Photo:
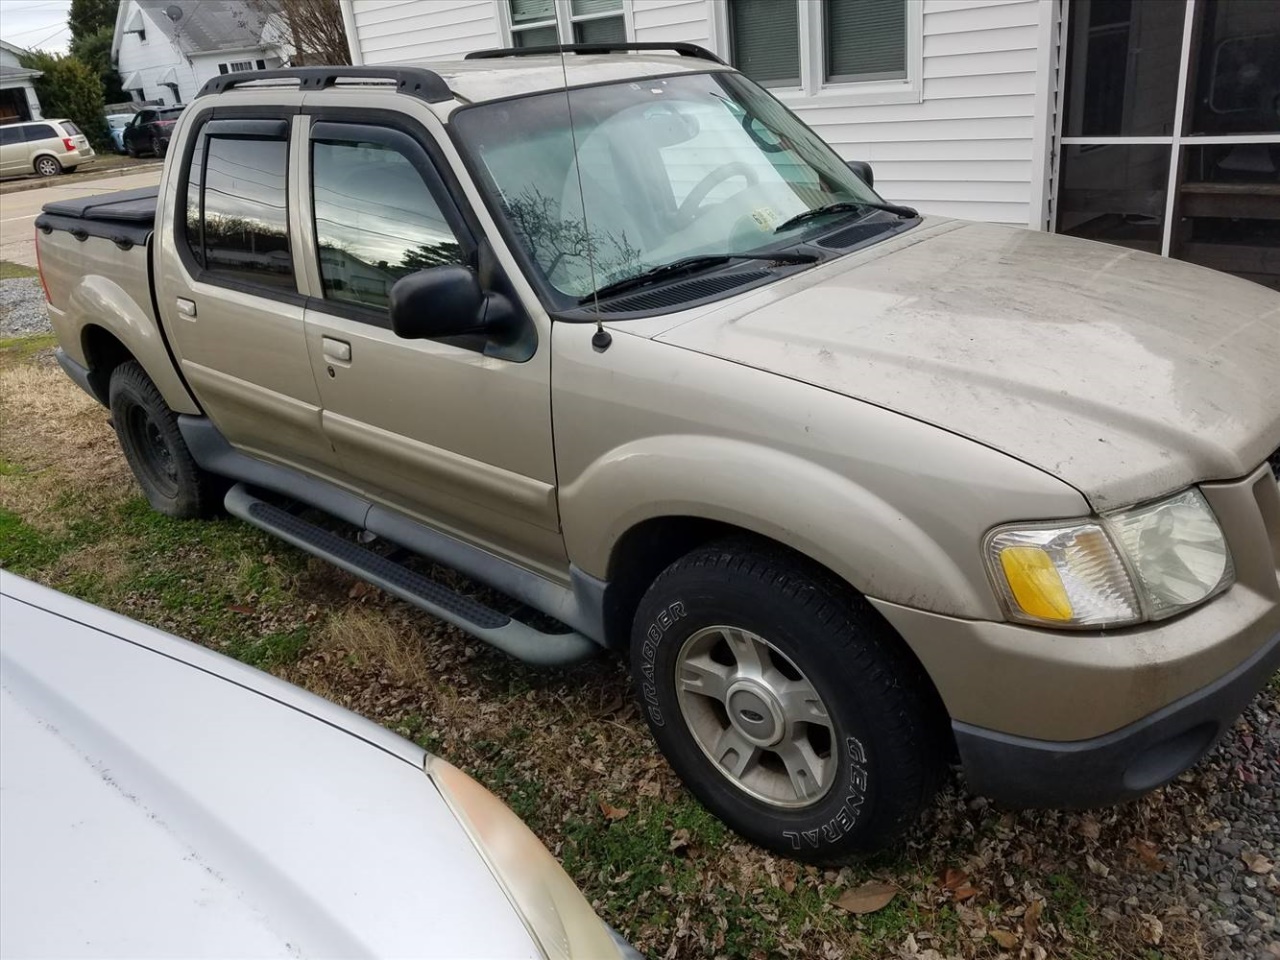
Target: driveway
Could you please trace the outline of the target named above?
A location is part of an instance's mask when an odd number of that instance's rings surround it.
[[[141,173],[124,176],[90,180],[79,183],[70,182],[44,188],[0,195],[0,259],[32,266],[37,266],[33,235],[34,222],[44,204],[71,198],[158,185],[161,169],[152,169]]]

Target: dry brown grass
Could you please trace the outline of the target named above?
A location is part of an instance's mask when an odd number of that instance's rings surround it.
[[[0,457],[18,469],[16,473],[0,476],[0,504],[45,532],[59,532],[66,526],[66,513],[60,508],[70,497],[89,509],[118,501],[132,491],[132,480],[108,420],[108,412],[68,379],[48,354],[42,352],[25,363],[0,362]]]
[[[398,623],[381,610],[357,607],[337,611],[328,621],[321,635],[319,650],[351,657],[358,666],[382,667],[390,682],[410,686],[426,686],[433,675],[416,631],[407,631],[403,623]]]

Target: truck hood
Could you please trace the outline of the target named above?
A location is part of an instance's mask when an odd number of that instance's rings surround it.
[[[835,391],[928,422],[1019,458],[1072,484],[1100,511],[1148,499],[1198,481],[1238,477],[1255,467],[1280,445],[1280,295],[1254,283],[1189,264],[1108,245],[1017,228],[931,219],[907,234],[777,283],[657,335],[659,340]]]

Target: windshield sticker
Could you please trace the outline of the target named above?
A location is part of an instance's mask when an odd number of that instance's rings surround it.
[[[755,209],[751,214],[752,219],[759,225],[762,231],[771,232],[781,219],[779,215],[772,207],[767,206],[763,206]]]

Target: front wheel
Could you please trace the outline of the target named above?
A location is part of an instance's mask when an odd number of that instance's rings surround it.
[[[888,847],[915,823],[936,794],[945,766],[942,714],[923,670],[876,611],[860,596],[802,558],[750,541],[728,541],[695,551],[666,568],[641,600],[633,630],[632,661],[636,692],[657,743],[685,783],[709,809],[744,837],[786,856],[813,863],[838,863]]]
[[[196,464],[178,427],[177,418],[139,363],[130,361],[117,366],[110,377],[109,397],[112,420],[123,451],[132,471],[153,509],[170,517],[191,518],[206,516],[216,511],[226,484]]]

